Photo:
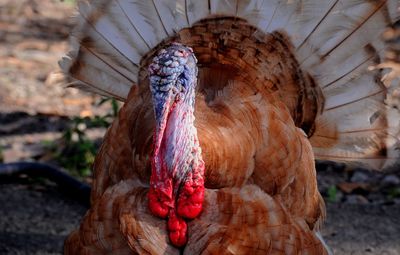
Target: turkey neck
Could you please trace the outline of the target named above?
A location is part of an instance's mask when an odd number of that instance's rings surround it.
[[[160,124],[159,130],[155,132],[154,138],[155,146],[153,160],[153,171],[156,175],[166,177],[173,180],[174,193],[176,194],[180,185],[191,172],[195,171],[199,164],[202,163],[201,150],[198,142],[197,131],[194,125],[194,93],[193,91],[187,100],[175,101],[171,106],[164,122]]]
[[[177,100],[169,107],[171,99],[167,99],[163,109],[163,114],[159,115],[154,140],[155,145],[152,163],[152,173],[150,182],[149,201],[149,207],[151,212],[155,215],[164,218],[168,217],[168,228],[170,240],[174,245],[179,247],[185,245],[187,241],[187,224],[185,219],[192,219],[198,216],[202,209],[204,194],[204,163],[201,156],[201,152],[197,136],[197,131],[194,125],[194,91],[186,98],[190,100]]]

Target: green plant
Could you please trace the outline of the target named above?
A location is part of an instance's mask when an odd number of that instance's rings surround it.
[[[61,139],[61,148],[57,151],[56,155],[56,159],[63,167],[67,169],[73,174],[82,177],[87,177],[91,175],[91,165],[93,164],[95,156],[97,149],[93,141],[88,138],[86,134],[88,120],[92,124],[93,124],[90,119],[86,118],[75,117],[72,121],[71,127],[64,131],[64,133]],[[105,125],[104,121],[94,120],[95,125]]]
[[[71,127],[64,132],[62,139],[64,143],[64,148],[58,155],[58,160],[63,166],[79,176],[86,177],[91,175],[91,167],[94,161],[97,150],[96,144],[88,138],[86,133],[89,128],[102,127],[107,128],[118,114],[119,108],[119,104],[115,99],[109,98],[103,98],[96,104],[99,106],[109,103],[111,107],[109,112],[101,116],[97,115],[92,117],[77,117],[73,118]]]
[[[109,102],[110,106],[110,110],[106,114],[89,117],[73,117],[69,126],[64,132],[60,140],[56,142],[48,141],[43,141],[42,143],[50,153],[52,158],[56,161],[63,167],[69,171],[74,175],[78,177],[87,177],[91,175],[91,167],[94,161],[98,148],[97,144],[88,138],[87,131],[91,128],[108,127],[117,115],[119,110],[119,105],[116,100],[108,98],[103,98],[95,105],[99,106]]]
[[[109,102],[111,106],[111,112],[110,112],[103,117],[110,117],[115,118],[118,114],[120,106],[117,100],[113,98],[107,98],[105,97],[101,99],[97,105],[103,105],[105,103]]]
[[[390,199],[392,199],[400,197],[400,187],[394,187],[390,188],[387,194],[387,197]]]
[[[327,190],[327,198],[328,202],[337,202],[337,189],[335,185],[331,185]]]

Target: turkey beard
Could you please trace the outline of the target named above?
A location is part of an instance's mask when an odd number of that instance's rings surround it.
[[[194,104],[175,96],[170,92],[161,103],[155,106],[156,118],[156,127],[153,140],[154,144],[154,150],[152,160],[152,172],[150,182],[150,188],[148,196],[149,200],[149,208],[153,215],[163,218],[168,218],[168,226],[169,236],[172,244],[179,247],[185,245],[187,241],[187,225],[185,219],[194,219],[201,213],[204,197],[204,163],[201,156],[201,150],[198,142],[197,131],[194,125],[194,113],[193,115]]]

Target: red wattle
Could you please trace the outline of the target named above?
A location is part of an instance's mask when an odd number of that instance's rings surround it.
[[[171,209],[169,214],[168,225],[169,236],[170,240],[174,246],[179,247],[180,247],[184,246],[187,242],[187,224],[183,219],[176,215],[175,210]]]
[[[189,219],[193,219],[197,217],[201,213],[204,199],[204,184],[202,183],[199,185],[192,181],[190,182],[185,182],[179,193],[177,203],[177,212],[179,216]]]
[[[150,183],[150,189],[147,195],[149,200],[149,206],[150,212],[154,215],[162,218],[166,218],[170,209],[174,207],[174,199],[172,195],[172,180],[164,175],[163,179],[162,176],[158,176],[154,171],[151,176]]]
[[[196,138],[194,148],[182,148],[177,145],[171,146],[167,135],[174,131],[167,129],[169,121],[167,121],[159,128],[159,133],[154,135],[155,150],[152,160],[152,171],[150,181],[150,189],[148,195],[148,205],[151,213],[156,216],[163,218],[168,217],[167,224],[167,228],[170,240],[174,246],[181,247],[185,245],[188,239],[187,232],[187,224],[185,219],[194,219],[201,213],[204,199],[204,163],[201,158],[201,154],[197,150],[199,145]],[[197,158],[190,162],[186,162],[191,169],[186,173],[182,172],[184,166],[176,163],[181,162],[169,162],[174,158],[170,154],[172,149],[176,149],[175,155],[183,150],[190,150]],[[172,121],[171,124],[181,128],[181,123],[176,123]],[[177,118],[174,114],[172,118]]]
[[[150,188],[148,195],[147,194],[149,201],[149,208],[151,213],[155,216],[157,216],[161,218],[166,218],[171,207],[173,207],[173,201],[171,197],[166,194],[162,190],[155,188]],[[172,187],[170,191],[172,194]]]

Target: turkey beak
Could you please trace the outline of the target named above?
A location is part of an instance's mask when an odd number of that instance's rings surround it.
[[[165,130],[168,120],[168,118],[173,100],[173,96],[171,92],[169,91],[157,98],[155,105],[154,104],[155,110],[155,116],[156,122],[154,142],[155,147],[154,148],[154,154],[157,155],[160,148],[162,142],[165,138],[164,136]]]

